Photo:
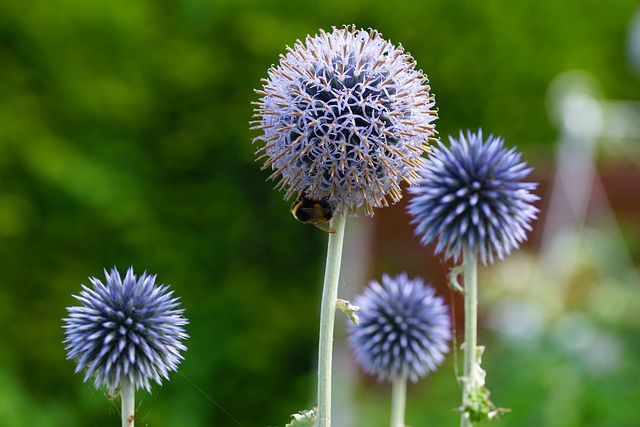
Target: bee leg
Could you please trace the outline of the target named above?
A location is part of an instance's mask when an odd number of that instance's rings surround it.
[[[331,234],[335,233],[335,230],[331,228],[329,223],[328,222],[325,222],[321,223],[314,223],[315,226],[320,229],[328,233],[332,233]]]

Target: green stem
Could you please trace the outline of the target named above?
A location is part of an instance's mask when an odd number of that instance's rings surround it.
[[[126,375],[122,375],[120,382],[120,392],[122,407],[122,427],[134,427],[135,403],[135,385],[129,381]]]
[[[464,335],[465,339],[463,352],[464,356],[462,408],[466,408],[469,401],[469,395],[474,386],[473,381],[474,374],[476,370],[477,358],[476,352],[477,344],[477,251],[465,246],[463,256],[464,292],[465,324]],[[471,427],[472,423],[469,418],[469,413],[463,410],[461,417],[461,427]]]
[[[335,231],[329,235],[328,248],[321,306],[318,366],[318,427],[331,427],[331,385],[333,338],[340,269],[346,217],[342,215],[336,215],[331,222],[331,228]]]
[[[394,379],[392,387],[391,421],[390,427],[405,427],[404,421],[406,401],[406,386],[407,382],[405,376],[401,375]]]

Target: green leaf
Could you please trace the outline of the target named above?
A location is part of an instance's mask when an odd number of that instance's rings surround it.
[[[337,306],[341,311],[347,315],[355,326],[359,326],[359,319],[357,315],[357,311],[359,311],[360,307],[353,305],[349,301],[341,299],[337,299]]]
[[[315,407],[310,410],[304,410],[292,415],[293,419],[290,423],[284,427],[313,427],[316,425],[316,421],[317,411]]]

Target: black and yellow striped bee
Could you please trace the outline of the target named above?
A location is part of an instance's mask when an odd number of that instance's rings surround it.
[[[306,224],[312,224],[326,232],[333,233],[334,231],[329,226],[329,222],[333,216],[334,212],[334,205],[329,196],[317,200],[308,198],[303,193],[291,207],[291,211],[294,217],[299,221]]]

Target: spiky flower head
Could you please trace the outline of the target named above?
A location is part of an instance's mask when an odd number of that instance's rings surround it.
[[[302,195],[317,200],[328,197],[335,201],[339,212],[352,215],[363,204],[367,214],[373,215],[372,207],[382,207],[401,199],[400,181],[410,182],[417,176],[414,170],[422,161],[420,156],[428,147],[428,142],[436,132],[432,123],[437,117],[434,98],[430,93],[427,77],[416,66],[414,59],[400,46],[394,46],[374,30],[359,30],[352,26],[346,26],[328,33],[321,30],[319,35],[307,37],[304,43],[299,40],[281,56],[279,64],[270,68],[262,90],[256,91],[261,97],[254,114],[253,128],[264,133],[253,140],[264,142],[257,151],[265,162],[263,168],[272,168],[270,179],[280,179],[275,188],[286,189],[285,198]]]
[[[129,268],[123,281],[116,267],[109,274],[105,269],[106,285],[96,278],[91,277],[92,288],[82,285],[82,291],[75,297],[82,305],[67,308],[70,317],[64,319],[65,341],[69,359],[77,359],[76,373],[86,369],[84,382],[94,375],[96,388],[105,385],[111,394],[117,389],[122,376],[126,376],[130,383],[150,391],[150,378],[161,384],[162,378],[168,379],[168,372],[175,370],[183,358],[180,352],[187,350],[181,341],[188,337],[183,327],[189,322],[183,317],[178,300],[165,285],[157,286],[155,282],[156,276],[143,273],[138,279],[134,274],[133,268]]]
[[[435,252],[458,261],[465,247],[475,250],[484,264],[494,263],[494,256],[502,259],[527,238],[526,232],[531,230],[530,222],[536,218],[538,209],[531,204],[539,199],[532,191],[537,187],[537,183],[521,182],[531,171],[514,148],[506,149],[502,139],[491,135],[484,141],[481,130],[476,133],[460,133],[459,139],[450,138],[450,148],[440,142],[428,159],[420,172],[421,176],[416,186],[409,189],[413,196],[408,205],[408,210],[424,245],[437,240]]]
[[[378,376],[379,380],[392,380],[400,376],[411,379],[413,382],[433,371],[443,362],[444,356],[449,350],[448,343],[451,338],[451,322],[448,309],[442,298],[435,295],[435,290],[420,278],[409,279],[405,272],[393,278],[385,274],[382,278],[382,284],[373,280],[364,291],[354,299],[354,304],[360,307],[359,314],[359,325],[350,324],[348,340],[357,361],[367,373]]]

